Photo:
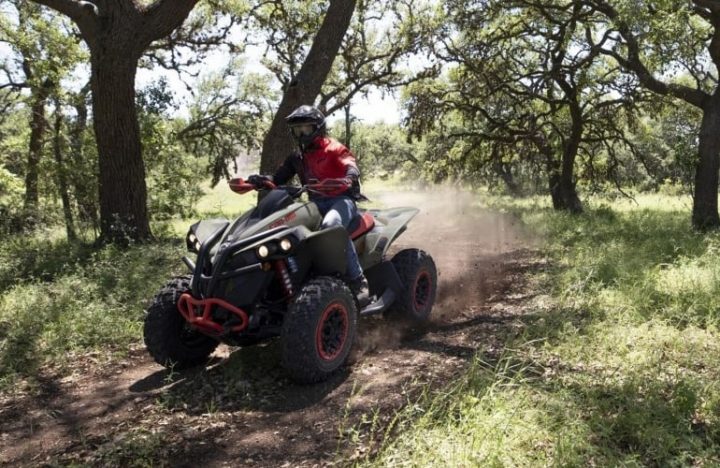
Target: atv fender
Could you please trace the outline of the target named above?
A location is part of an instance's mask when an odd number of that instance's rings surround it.
[[[221,229],[224,231],[230,223],[227,219],[211,219],[207,220],[201,221],[191,226],[188,234],[192,233],[202,246],[211,236]]]
[[[342,226],[337,226],[313,233],[306,237],[305,244],[310,254],[312,263],[316,274],[324,276],[338,274],[345,276],[347,268],[347,250],[349,237],[346,229]]]
[[[392,243],[407,229],[407,224],[420,212],[418,208],[397,208],[385,210],[371,210],[370,213],[375,217],[376,225],[365,237],[365,248],[363,253],[360,258],[363,269],[368,269],[376,265],[382,261]]]

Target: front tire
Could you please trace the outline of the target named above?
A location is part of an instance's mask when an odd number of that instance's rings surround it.
[[[352,293],[341,280],[329,277],[321,277],[312,280],[303,287],[295,301],[290,305],[283,324],[282,335],[282,363],[291,378],[300,383],[316,383],[324,380],[345,364],[355,339],[358,313]]]
[[[437,291],[437,269],[431,256],[422,250],[416,249],[406,249],[397,253],[391,260],[404,287],[403,293],[397,298],[390,315],[391,317],[404,318],[417,323],[425,322],[429,320],[435,300]]]
[[[144,324],[144,339],[147,349],[156,362],[168,368],[183,369],[203,364],[218,345],[217,341],[191,328],[179,312],[177,305],[181,295],[190,291],[191,276],[181,276],[175,278],[162,288],[147,311]]]

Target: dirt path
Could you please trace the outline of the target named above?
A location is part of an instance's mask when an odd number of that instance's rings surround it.
[[[440,274],[440,289],[432,323],[423,329],[398,327],[379,318],[364,319],[350,366],[329,381],[315,386],[296,386],[285,378],[280,368],[277,344],[241,349],[221,348],[207,369],[171,375],[152,362],[141,347],[132,351],[130,358],[111,371],[91,367],[87,374],[61,379],[43,377],[40,397],[0,401],[0,463],[14,466],[79,462],[97,465],[120,465],[163,462],[176,466],[316,466],[360,456],[388,419],[425,385],[443,386],[478,352],[493,355],[500,350],[506,334],[512,331],[522,313],[526,293],[525,280],[527,272],[540,266],[531,244],[512,217],[479,210],[457,193],[435,193],[430,204],[422,194],[396,194],[381,200],[392,206],[408,205],[425,207],[401,239],[397,248],[419,246],[434,255]]]

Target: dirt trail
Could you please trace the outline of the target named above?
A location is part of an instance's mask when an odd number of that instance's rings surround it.
[[[417,206],[423,209],[399,241],[396,250],[409,246],[425,248],[435,259],[439,271],[440,287],[432,323],[422,329],[396,326],[379,318],[363,319],[356,349],[349,367],[324,384],[298,387],[286,379],[280,368],[277,343],[242,349],[221,348],[207,369],[171,375],[152,362],[140,346],[114,370],[92,368],[84,375],[61,379],[43,378],[40,398],[0,399],[0,463],[14,466],[50,463],[128,464],[135,460],[159,460],[175,466],[320,466],[362,455],[376,426],[380,426],[419,389],[426,385],[443,386],[478,352],[494,355],[501,348],[503,338],[523,312],[526,272],[539,266],[529,240],[514,217],[488,212],[472,206],[472,198],[449,190],[431,194],[407,193],[376,197],[389,206]]]

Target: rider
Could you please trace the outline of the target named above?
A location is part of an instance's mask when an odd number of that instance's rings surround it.
[[[291,135],[299,146],[299,150],[291,154],[273,176],[253,175],[248,178],[248,182],[260,187],[267,179],[278,185],[286,184],[294,175],[298,175],[303,186],[315,180],[319,182],[328,179],[345,179],[347,189],[343,188],[339,193],[331,193],[328,197],[311,193],[310,198],[315,202],[323,216],[322,229],[341,225],[347,229],[351,222],[358,214],[356,202],[365,198],[360,194],[359,172],[354,155],[341,143],[327,135],[326,119],[322,112],[315,107],[304,105],[292,112],[286,119]],[[348,264],[347,275],[350,288],[361,302],[368,299],[368,283],[363,273],[353,242],[348,238],[347,258]]]

